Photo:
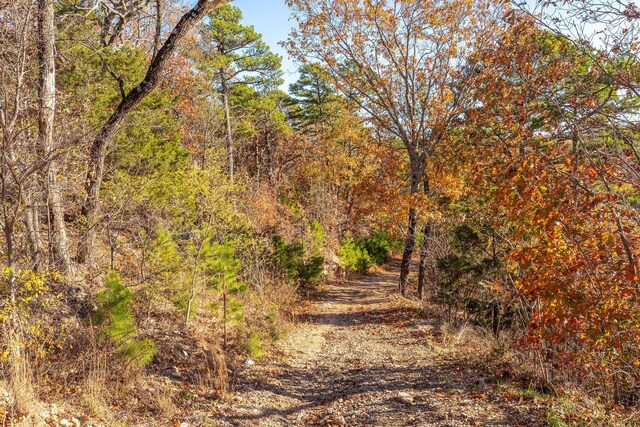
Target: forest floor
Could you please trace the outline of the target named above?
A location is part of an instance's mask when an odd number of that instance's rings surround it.
[[[400,298],[395,293],[399,262],[392,262],[384,271],[362,278],[328,284],[313,300],[301,321],[283,340],[275,354],[262,361],[243,366],[237,374],[235,391],[219,409],[221,415],[214,425],[229,426],[365,426],[544,426],[544,408],[533,401],[506,397],[491,380],[491,373],[468,358],[461,358],[454,344],[444,339],[436,324],[420,316],[416,306]]]

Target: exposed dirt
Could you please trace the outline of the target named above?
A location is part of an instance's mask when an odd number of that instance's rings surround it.
[[[308,425],[383,426],[530,426],[544,425],[542,412],[532,402],[508,400],[496,393],[485,372],[474,369],[471,364],[455,357],[455,352],[443,350],[441,337],[435,327],[403,305],[394,293],[398,274],[398,264],[393,264],[382,273],[351,281],[331,284],[316,298],[302,323],[281,343],[278,361],[267,360],[243,367],[239,374],[236,392],[220,409],[223,415],[215,422],[227,426],[304,426]]]

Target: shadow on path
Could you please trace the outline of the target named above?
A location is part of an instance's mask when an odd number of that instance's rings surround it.
[[[425,321],[417,319],[412,311],[402,307],[394,295],[400,262],[394,261],[382,273],[329,285],[324,293],[315,296],[312,310],[306,314],[294,340],[284,351],[287,358],[280,363],[269,363],[240,371],[240,393],[250,410],[241,411],[228,418],[232,425],[250,426],[307,425],[328,425],[326,414],[341,414],[348,426],[367,425],[391,426],[402,425],[439,426],[541,426],[541,415],[524,405],[516,405],[495,395],[487,385],[486,374],[470,363],[441,356],[433,350],[436,333],[434,328],[424,328]],[[318,351],[310,351],[308,336],[320,347]],[[410,401],[403,401],[402,396],[409,397]]]

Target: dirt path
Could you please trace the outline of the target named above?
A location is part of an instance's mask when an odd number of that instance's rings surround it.
[[[394,295],[398,265],[394,264],[382,273],[346,283],[330,285],[314,303],[301,325],[291,332],[281,345],[282,356],[279,361],[265,361],[242,368],[236,393],[222,410],[225,416],[220,419],[223,425],[242,426],[305,426],[309,425],[382,426],[540,426],[540,413],[531,409],[534,405],[505,400],[495,393],[483,375],[440,349],[438,333],[427,321],[419,319],[406,308],[402,308]]]

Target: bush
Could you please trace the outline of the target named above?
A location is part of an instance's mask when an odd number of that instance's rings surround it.
[[[435,284],[436,291],[434,297],[436,302],[446,307],[451,321],[461,310],[468,316],[472,316],[475,323],[484,326],[491,326],[495,334],[511,314],[509,307],[503,305],[499,295],[487,284],[491,283],[504,272],[502,260],[499,253],[492,254],[486,251],[488,237],[468,225],[464,224],[453,227],[448,234],[451,251],[436,259],[436,267],[439,274]]]
[[[101,337],[108,339],[116,345],[116,354],[128,364],[143,367],[151,361],[156,351],[156,344],[150,339],[137,340],[138,330],[132,309],[133,293],[123,285],[119,276],[114,272],[110,272],[106,279],[106,288],[97,295],[98,310],[95,317],[96,323],[101,327]]]
[[[387,261],[390,253],[391,249],[395,247],[395,242],[393,241],[388,233],[381,231],[375,231],[372,235],[363,240],[364,247],[374,263],[380,265]]]
[[[352,237],[348,236],[342,243],[339,254],[345,268],[348,270],[362,274],[367,273],[372,264],[372,260],[363,242],[354,240]]]
[[[265,356],[265,351],[263,347],[262,342],[258,334],[254,333],[251,333],[250,337],[246,345],[246,350],[249,355],[253,358],[257,360],[262,360]]]
[[[290,280],[306,285],[317,283],[324,268],[324,258],[316,254],[309,257],[305,257],[304,245],[300,242],[287,243],[281,236],[275,235],[273,238],[276,259],[281,268],[286,270]]]
[[[367,273],[373,264],[381,265],[388,260],[391,249],[396,248],[397,242],[391,239],[388,233],[381,231],[377,231],[365,238],[355,239],[351,236],[347,236],[345,240],[342,242],[339,254],[345,268],[349,270],[363,274]]]

